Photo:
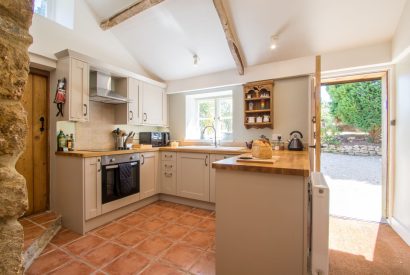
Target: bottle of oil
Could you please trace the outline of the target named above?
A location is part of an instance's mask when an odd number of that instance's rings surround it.
[[[61,129],[57,137],[57,146],[58,151],[63,151],[66,146],[66,138],[64,133]]]

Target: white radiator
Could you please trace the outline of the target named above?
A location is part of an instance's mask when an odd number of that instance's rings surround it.
[[[329,199],[329,189],[325,180],[322,174],[314,172],[311,176],[312,188],[312,222],[311,259],[311,271],[313,275],[328,275],[329,271]]]

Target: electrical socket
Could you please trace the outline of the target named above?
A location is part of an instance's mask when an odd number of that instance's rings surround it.
[[[272,140],[274,141],[279,139],[279,137],[283,138],[284,137],[280,134],[272,134]]]

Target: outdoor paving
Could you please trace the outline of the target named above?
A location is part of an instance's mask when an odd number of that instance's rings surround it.
[[[365,157],[326,153],[321,153],[321,170],[325,177],[329,186],[330,192],[330,215],[339,216],[371,221],[380,221],[382,216],[382,188],[381,184],[382,160],[380,156],[369,156]]]

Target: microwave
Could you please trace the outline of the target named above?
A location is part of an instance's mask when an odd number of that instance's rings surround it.
[[[153,146],[153,147],[157,147],[168,146],[170,143],[170,133],[168,132],[140,132],[139,135],[139,143],[142,144],[149,144]]]

